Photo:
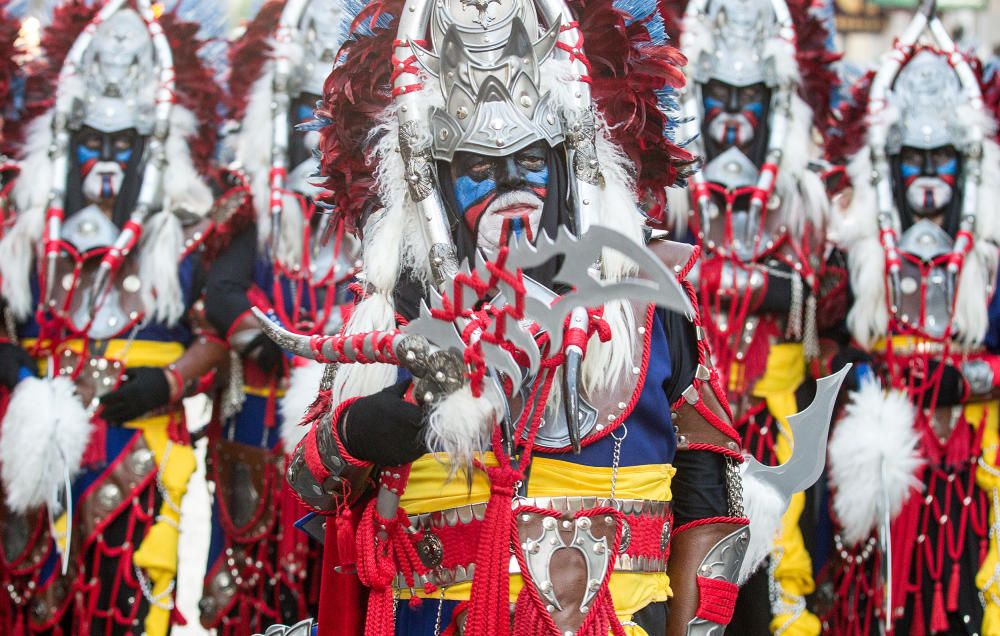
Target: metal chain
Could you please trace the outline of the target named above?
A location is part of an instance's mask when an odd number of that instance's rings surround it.
[[[138,565],[133,564],[136,579],[139,584],[141,592],[146,600],[152,605],[164,611],[171,612],[174,608],[174,603],[171,597],[176,584],[176,580],[171,580],[166,590],[156,595],[152,594],[151,584]],[[163,601],[164,597],[168,600],[164,603]]]
[[[164,451],[163,458],[157,469],[155,480],[157,489],[170,510],[180,516],[181,512],[179,505],[174,502],[162,481],[162,470],[167,464],[173,446],[173,442],[168,440]]]
[[[6,334],[12,344],[16,345],[20,344],[17,333],[16,326],[16,322],[12,311],[9,306],[4,306],[3,311],[3,315]]]
[[[737,517],[745,517],[743,505],[743,488],[741,471],[735,460],[726,457],[726,473],[725,473],[730,516]]]
[[[628,434],[627,424],[623,421],[621,425],[621,435],[619,436],[612,432],[611,436],[614,441],[612,463],[611,487],[610,492],[610,498],[613,502],[617,502],[617,481],[619,468],[622,443]]]
[[[444,598],[444,592],[445,591],[441,590],[440,597],[438,601],[437,611],[433,635],[435,636],[440,636]]]

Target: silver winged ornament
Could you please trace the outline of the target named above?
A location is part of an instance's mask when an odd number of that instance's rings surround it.
[[[491,261],[477,255],[474,269],[466,261],[440,292],[432,290],[413,321],[398,331],[348,336],[303,336],[286,331],[255,310],[265,332],[282,347],[306,358],[317,359],[317,353],[327,360],[340,363],[379,362],[400,365],[414,374],[416,399],[428,404],[472,382],[478,382],[477,391],[492,391],[507,410],[504,425],[509,445],[511,423],[518,421],[525,408],[542,408],[519,399],[520,411],[511,411],[512,398],[528,392],[538,375],[543,357],[536,338],[540,332],[549,335],[544,357],[566,354],[563,377],[565,418],[573,448],[579,452],[581,415],[587,408],[581,404],[578,386],[585,345],[564,346],[573,330],[580,330],[573,343],[586,343],[590,319],[586,309],[602,307],[608,302],[625,300],[650,303],[691,316],[695,311],[676,277],[650,250],[609,227],[593,226],[578,238],[562,227],[554,238],[543,234],[535,245],[517,241]],[[600,262],[607,252],[617,252],[634,263],[634,275],[612,280],[600,278]],[[571,290],[560,295],[524,275],[522,271],[555,260],[560,264],[553,280]]]

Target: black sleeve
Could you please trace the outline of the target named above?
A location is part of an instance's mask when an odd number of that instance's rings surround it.
[[[657,311],[664,329],[671,358],[671,375],[663,387],[671,403],[674,403],[691,384],[697,369],[698,362],[697,341],[694,327],[690,320],[682,314],[658,307]]]
[[[675,527],[679,527],[689,522],[702,519],[729,515],[727,492],[725,480],[726,458],[719,454],[708,451],[683,451],[677,453],[673,464],[677,471],[671,483]]]
[[[205,313],[212,326],[223,334],[228,333],[234,322],[251,307],[247,294],[253,282],[254,267],[256,256],[256,228],[251,226],[233,238],[229,245],[216,257],[207,274],[205,296]]]
[[[677,471],[671,485],[673,496],[675,528],[695,520],[729,515],[725,477],[726,459],[721,455],[707,451],[681,451],[676,454],[673,464]],[[697,339],[693,324],[681,313],[659,309],[659,313],[665,330],[671,357],[672,374],[663,387],[672,404],[680,398],[683,391],[691,385],[698,365]]]

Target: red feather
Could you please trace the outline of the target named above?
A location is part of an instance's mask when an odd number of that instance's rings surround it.
[[[667,117],[659,108],[654,89],[683,86],[684,80],[680,67],[684,62],[683,56],[674,47],[650,45],[646,29],[637,24],[626,28],[626,15],[614,9],[610,0],[576,0],[571,6],[579,16],[587,54],[592,66],[592,94],[601,113],[612,128],[614,139],[635,164],[638,187],[644,198],[652,200],[650,211],[654,217],[662,216],[663,190],[689,169],[694,157],[662,136]],[[395,37],[395,25],[380,29],[375,26],[376,19],[385,14],[398,16],[403,8],[403,0],[375,0],[367,5],[355,21],[355,26],[366,25],[374,31],[374,36],[349,40],[341,51],[348,55],[348,62],[334,69],[325,83],[323,105],[317,114],[335,122],[323,130],[321,172],[326,176],[327,202],[335,205],[350,227],[354,227],[368,207],[374,203],[374,166],[367,159],[373,141],[369,133],[378,123],[374,120],[389,105],[392,45]]]
[[[273,50],[271,40],[278,25],[286,0],[268,0],[260,9],[255,17],[247,25],[244,33],[230,48],[228,55],[230,65],[229,86],[229,95],[226,106],[228,116],[235,120],[241,120],[245,114],[250,92],[260,76],[265,63],[272,57]]]
[[[17,123],[12,117],[9,121],[3,119],[4,109],[7,105],[12,83],[18,70],[16,59],[20,52],[15,45],[19,30],[19,22],[0,7],[0,119],[4,123],[0,133],[0,154],[6,154],[10,152],[11,143],[18,137]]]

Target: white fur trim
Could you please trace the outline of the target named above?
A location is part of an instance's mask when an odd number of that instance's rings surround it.
[[[183,250],[184,238],[180,222],[177,216],[166,211],[155,214],[147,221],[138,253],[140,278],[143,282],[142,295],[147,313],[152,320],[170,325],[175,324],[181,317],[185,310],[183,293],[180,282],[177,261]]]
[[[493,392],[488,390],[479,398],[474,397],[469,386],[465,387],[445,397],[435,404],[429,416],[427,428],[427,443],[432,452],[443,453],[453,474],[462,468],[471,467],[473,460],[477,454],[490,447],[491,435],[494,426],[500,417],[500,409],[492,402]]]
[[[189,139],[195,138],[199,133],[197,120],[191,111],[176,104],[171,109],[169,134],[164,144],[167,161],[163,176],[164,202],[164,209],[173,213],[183,211],[203,217],[210,211],[214,202],[214,197],[212,191],[195,168],[190,154]]]
[[[281,434],[284,450],[290,453],[298,444],[308,431],[308,427],[302,426],[299,423],[318,393],[325,368],[323,364],[309,360],[305,365],[294,367],[290,375],[288,387],[283,398],[279,402],[279,407],[281,418]]]
[[[921,485],[916,476],[924,462],[919,452],[919,437],[914,428],[915,408],[904,393],[893,390],[884,392],[877,380],[863,381],[858,391],[851,393],[845,416],[835,426],[829,445],[829,472],[833,495],[833,509],[843,529],[842,535],[846,544],[852,546],[865,539],[881,520],[883,496],[888,495],[890,516],[895,518],[904,503]]]
[[[757,478],[742,477],[743,505],[746,517],[750,520],[750,541],[738,577],[737,584],[742,585],[759,567],[771,552],[780,529],[782,517],[788,505],[788,501],[771,486]]]
[[[67,377],[57,377],[53,379],[28,378],[19,383],[13,394],[3,419],[0,434],[0,472],[6,492],[6,501],[13,511],[21,513],[50,502],[56,490],[64,485],[67,471],[71,479],[77,476],[92,428],[89,416],[75,392],[75,387]]]

